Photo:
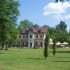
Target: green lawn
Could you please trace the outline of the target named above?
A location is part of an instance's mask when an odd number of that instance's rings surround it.
[[[32,49],[22,48],[24,49],[16,48],[9,48],[9,50],[7,51],[4,50],[0,51],[0,70],[70,70],[70,51],[69,53],[70,49],[68,48],[64,49],[64,48],[57,49],[57,51],[56,56],[53,56],[51,52],[51,49],[49,49],[49,57],[46,59],[44,59],[43,54],[43,49]]]

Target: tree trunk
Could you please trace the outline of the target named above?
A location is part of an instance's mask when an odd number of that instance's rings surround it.
[[[8,43],[6,43],[5,51],[6,50],[8,50]]]
[[[4,46],[4,42],[3,42],[0,50],[3,50]]]

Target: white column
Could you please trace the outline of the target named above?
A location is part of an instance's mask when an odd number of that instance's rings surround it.
[[[32,41],[32,49],[34,46],[34,41]]]
[[[30,47],[30,42],[28,40],[28,47]]]

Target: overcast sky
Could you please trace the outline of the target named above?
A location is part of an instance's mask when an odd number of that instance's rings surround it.
[[[70,2],[66,2],[62,3],[58,2],[59,3],[55,3],[55,0],[19,0],[20,6],[19,8],[20,14],[18,18],[17,23],[19,24],[20,21],[23,20],[27,19],[31,21],[35,24],[36,23],[40,25],[40,26],[45,25],[45,24],[50,26],[53,27],[58,24],[61,20],[64,21],[66,22],[64,23],[66,23],[68,27],[67,28],[69,31],[70,27]]]

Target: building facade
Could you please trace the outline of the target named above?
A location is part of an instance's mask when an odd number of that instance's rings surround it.
[[[38,47],[44,47],[46,35],[47,29],[45,28],[35,28],[31,29],[32,28],[28,29],[22,29],[20,33],[18,45],[22,47],[33,47],[31,48]]]

